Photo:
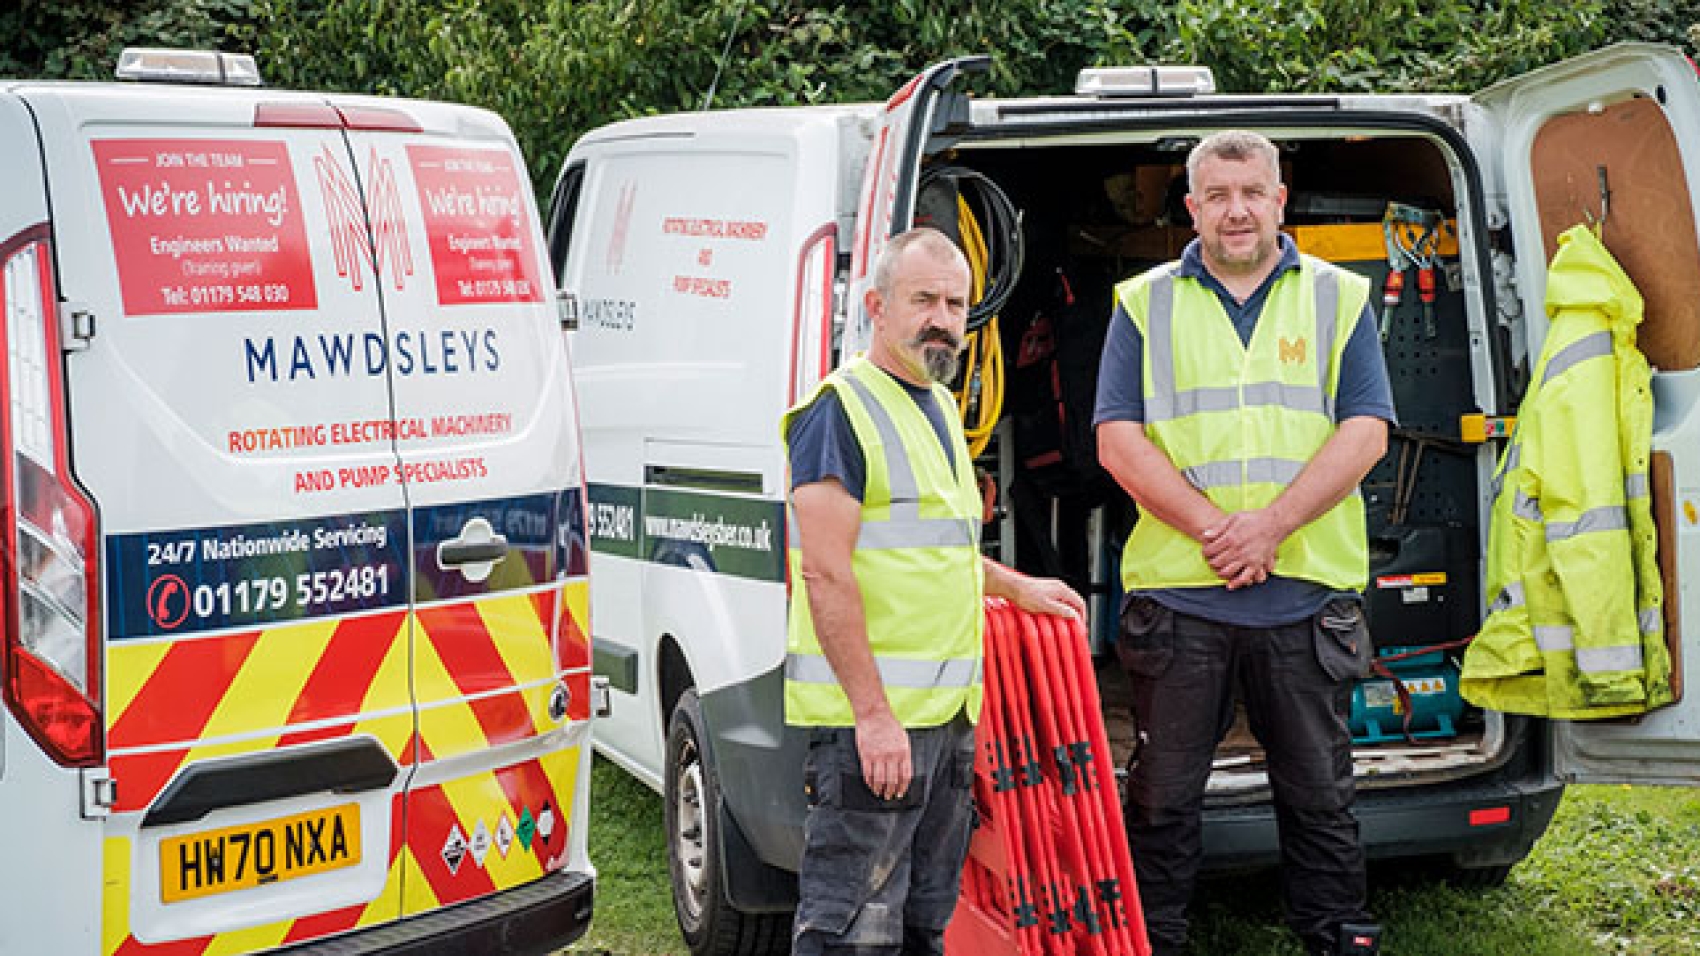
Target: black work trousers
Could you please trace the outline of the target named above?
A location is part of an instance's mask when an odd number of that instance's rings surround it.
[[[805,823],[805,846],[799,876],[800,901],[793,928],[792,956],[943,956],[943,932],[956,907],[974,813],[971,793],[974,759],[974,730],[965,717],[959,716],[944,726],[908,730],[914,774],[909,793],[912,799],[887,803],[872,795],[865,782],[853,728],[812,730],[805,770],[810,806]]]
[[[1315,619],[1274,627],[1242,627],[1220,624],[1170,610],[1148,598],[1134,596],[1124,609],[1118,654],[1131,679],[1137,742],[1130,769],[1125,810],[1143,912],[1156,954],[1179,952],[1186,942],[1188,906],[1202,858],[1201,809],[1215,749],[1234,721],[1236,688],[1244,703],[1251,729],[1265,751],[1280,841],[1283,906],[1288,923],[1312,951],[1331,946],[1341,922],[1367,922],[1364,856],[1351,806],[1354,796],[1347,715],[1352,678],[1364,674],[1371,650],[1360,607],[1350,600],[1333,600]]]

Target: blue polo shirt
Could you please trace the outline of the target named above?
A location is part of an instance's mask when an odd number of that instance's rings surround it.
[[[1337,592],[1314,582],[1271,575],[1264,583],[1230,591],[1224,586],[1151,590],[1138,592],[1176,611],[1222,623],[1250,627],[1270,627],[1311,618]],[[1375,417],[1394,425],[1397,421],[1390,383],[1373,308],[1366,302],[1343,351],[1335,405],[1335,422],[1361,416]],[[1118,302],[1109,326],[1099,372],[1093,427],[1107,421],[1144,422],[1143,341],[1139,329]],[[1243,342],[1248,345],[1274,282],[1286,272],[1300,268],[1300,256],[1289,236],[1279,234],[1280,257],[1274,270],[1244,303],[1238,302],[1204,266],[1200,242],[1195,239],[1184,249],[1177,276],[1195,279],[1216,295]]]

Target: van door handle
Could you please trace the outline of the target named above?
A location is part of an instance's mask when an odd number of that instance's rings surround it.
[[[438,552],[438,559],[441,564],[457,566],[475,563],[500,561],[505,556],[509,548],[507,540],[499,534],[492,539],[484,541],[473,541],[457,540],[441,542]]]
[[[442,570],[457,569],[469,582],[478,583],[488,578],[496,563],[504,559],[510,547],[505,536],[495,531],[487,518],[474,517],[467,521],[456,538],[440,542],[437,548],[437,563]]]

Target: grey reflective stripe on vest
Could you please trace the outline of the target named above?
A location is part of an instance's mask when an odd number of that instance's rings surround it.
[[[1628,515],[1625,506],[1615,505],[1590,509],[1582,513],[1575,522],[1554,522],[1547,524],[1545,534],[1548,542],[1562,541],[1582,534],[1626,530],[1628,526]]]
[[[1501,611],[1524,606],[1525,602],[1524,585],[1520,582],[1514,582],[1506,585],[1488,609],[1490,614]]]
[[[1534,639],[1538,648],[1545,652],[1569,651],[1573,649],[1573,628],[1569,626],[1549,625],[1545,626],[1536,626],[1532,629]]]
[[[1641,644],[1588,648],[1577,648],[1575,653],[1578,670],[1584,673],[1604,673],[1622,671],[1641,671],[1644,667],[1644,659]]]
[[[1242,407],[1274,406],[1321,415],[1333,421],[1335,405],[1327,387],[1337,329],[1338,276],[1330,269],[1317,269],[1315,284],[1317,385],[1313,387],[1276,382],[1253,382],[1241,386],[1209,386],[1178,391],[1175,384],[1173,343],[1174,277],[1172,270],[1154,277],[1149,284],[1148,318],[1145,334],[1152,387],[1145,399],[1145,424],[1169,420],[1202,412],[1232,412]]]
[[[1520,465],[1521,449],[1521,441],[1514,440],[1506,453],[1502,466],[1494,476],[1491,483],[1491,497],[1496,500],[1502,491],[1507,477]]]
[[[1240,397],[1238,389],[1232,386],[1206,387],[1175,392],[1170,384],[1165,391],[1154,392],[1145,402],[1145,420],[1147,424],[1204,412],[1230,412],[1240,408]],[[1172,380],[1172,366],[1164,372],[1164,377]],[[1159,376],[1154,366],[1152,372],[1154,380]]]
[[[1511,511],[1514,516],[1528,520],[1538,522],[1543,519],[1543,514],[1538,501],[1519,489],[1515,492]]]
[[[1276,382],[1258,382],[1238,388],[1231,386],[1210,386],[1150,396],[1145,405],[1145,423],[1165,421],[1203,412],[1233,412],[1243,407],[1274,406],[1331,417],[1331,404],[1322,388]]]
[[[1541,381],[1542,385],[1576,365],[1588,359],[1613,355],[1611,332],[1597,332],[1585,336],[1562,348],[1549,359],[1543,373]]]
[[[978,680],[979,665],[977,659],[963,658],[935,661],[875,656],[874,660],[882,682],[887,687],[916,689],[937,688],[969,688]],[[838,684],[837,678],[825,656],[793,653],[787,656],[784,675],[788,681],[812,684]]]
[[[866,386],[847,373],[842,378],[856,392],[873,423],[885,450],[885,459],[891,498],[892,520],[919,518],[919,489],[907,451],[897,427],[883,406]]]
[[[1649,476],[1643,472],[1639,474],[1632,474],[1626,477],[1624,487],[1626,499],[1630,500],[1649,496]]]
[[[1647,635],[1659,633],[1663,628],[1662,612],[1661,608],[1649,608],[1638,611],[1638,625],[1641,633]]]
[[[1146,396],[1147,423],[1158,420],[1151,415],[1152,409],[1175,416],[1182,401],[1176,391],[1173,341],[1174,283],[1173,267],[1152,278],[1150,285],[1146,331],[1146,364],[1150,371],[1151,383],[1150,395]]]
[[[1318,411],[1330,420],[1334,420],[1334,398],[1328,394],[1328,382],[1338,323],[1337,317],[1339,292],[1337,274],[1330,267],[1317,267],[1315,274],[1315,288],[1316,362],[1318,372],[1317,395],[1320,407]]]
[[[942,518],[925,519],[920,516],[920,490],[905,446],[895,423],[867,386],[848,374],[841,377],[854,389],[873,423],[884,448],[891,498],[889,519],[881,521],[862,520],[855,548],[859,550],[877,550],[934,547],[973,547],[978,545],[978,523],[970,519]]]
[[[1325,390],[1321,387],[1293,385],[1279,382],[1246,384],[1241,391],[1242,401],[1245,406],[1281,406],[1295,411],[1310,412],[1332,418],[1331,404],[1326,398]]]
[[[864,521],[860,528],[855,546],[857,550],[882,550],[912,548],[952,547],[976,547],[978,543],[976,522],[966,519],[917,519],[901,521]]]
[[[1550,625],[1533,627],[1533,635],[1538,648],[1544,652],[1574,652],[1578,671],[1588,674],[1641,670],[1645,664],[1640,644],[1578,648],[1574,647],[1574,629],[1569,626]]]
[[[1236,460],[1208,462],[1183,469],[1183,474],[1194,487],[1201,491],[1217,487],[1235,486],[1247,483],[1265,483],[1290,484],[1304,468],[1305,462],[1273,458],[1256,458],[1242,461]]]

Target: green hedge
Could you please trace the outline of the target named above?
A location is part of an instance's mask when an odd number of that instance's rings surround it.
[[[951,56],[990,52],[995,66],[978,90],[1007,95],[1066,91],[1080,67],[1103,63],[1192,62],[1210,64],[1227,91],[1462,91],[1619,39],[1657,40],[1693,48],[1700,29],[1698,0],[1210,0],[888,0],[876,4],[676,0],[136,0],[117,8],[96,0],[23,0],[0,14],[0,34],[17,38],[0,57],[0,75],[105,78],[123,45],[213,46],[254,52],[272,85],[411,96],[473,103],[498,111],[512,124],[540,185],[546,185],[573,140],[583,131],[614,119],[704,106],[767,105],[882,99],[925,64]]]

